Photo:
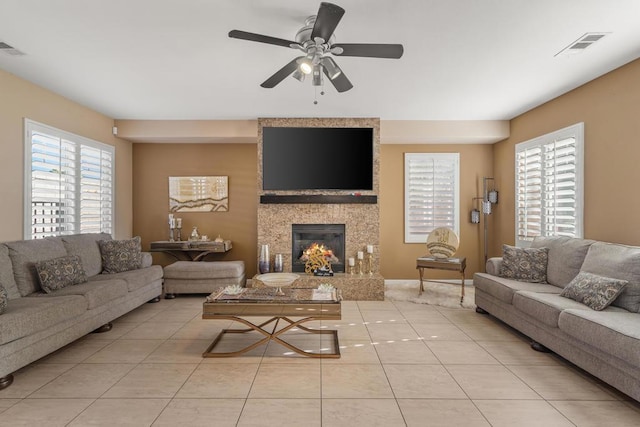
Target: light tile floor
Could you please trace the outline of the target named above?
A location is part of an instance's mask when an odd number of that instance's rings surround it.
[[[220,330],[231,325],[229,321],[201,320],[202,296],[184,296],[145,305],[115,321],[111,332],[89,335],[18,372],[13,385],[0,393],[0,426],[36,425],[57,426],[152,426],[450,426],[640,426],[640,405],[556,356],[530,350],[527,339],[491,317],[468,310],[448,309],[405,302],[343,302],[342,321],[315,322],[315,327],[338,328],[342,357],[338,359],[316,359],[301,357],[275,342],[255,349],[241,357],[204,359],[200,356]],[[291,331],[289,340],[305,349],[316,350],[330,345],[326,338],[312,337]],[[222,349],[230,349],[256,339],[239,334],[221,342]]]

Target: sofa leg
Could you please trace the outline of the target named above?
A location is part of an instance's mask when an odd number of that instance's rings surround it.
[[[160,301],[160,296],[158,296],[148,301],[148,303],[156,303]]]
[[[9,374],[5,376],[0,378],[0,390],[4,389],[8,387],[12,384],[14,379],[13,374]]]
[[[489,314],[488,312],[480,307],[476,307],[475,311],[480,314]]]
[[[111,330],[113,326],[111,322],[105,324],[98,328],[93,331],[93,333],[102,333],[107,332]]]
[[[545,353],[549,353],[552,351],[543,345],[535,341],[532,341],[531,344],[531,348],[536,351]]]
[[[166,293],[165,295],[165,299],[172,299],[176,298],[176,295],[173,293]]]

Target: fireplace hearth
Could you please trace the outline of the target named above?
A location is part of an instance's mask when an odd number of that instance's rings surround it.
[[[345,271],[345,224],[292,224],[292,272],[304,272],[308,254],[312,250],[318,248],[323,251],[325,258],[331,265],[332,270],[337,273]]]

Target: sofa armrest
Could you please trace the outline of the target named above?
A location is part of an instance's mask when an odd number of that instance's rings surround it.
[[[150,267],[153,263],[153,261],[151,253],[147,252],[142,252],[141,255],[141,268],[145,268]]]
[[[486,263],[486,271],[487,273],[495,276],[499,276],[500,270],[501,265],[503,261],[503,257],[492,257],[494,258],[489,258]]]

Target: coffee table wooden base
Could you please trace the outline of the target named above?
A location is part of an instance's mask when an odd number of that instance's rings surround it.
[[[340,353],[337,330],[328,330],[324,329],[320,330],[312,329],[302,326],[302,323],[321,319],[313,317],[307,317],[295,321],[283,316],[276,316],[258,325],[236,316],[216,315],[207,318],[224,319],[229,319],[245,325],[249,327],[245,329],[223,329],[216,337],[212,343],[202,355],[204,357],[229,357],[238,356],[272,340],[284,346],[294,352],[301,355],[314,358],[340,358]],[[283,340],[279,336],[294,328],[297,328],[305,332],[315,334],[327,334],[333,336],[333,352],[319,353],[311,352],[303,350]],[[221,340],[225,334],[234,333],[247,333],[248,332],[257,331],[266,337],[248,346],[236,351],[230,352],[216,352],[212,351]],[[276,330],[280,320],[290,323],[286,327]],[[265,330],[264,327],[275,322],[272,331]],[[321,318],[327,321],[327,316]]]

